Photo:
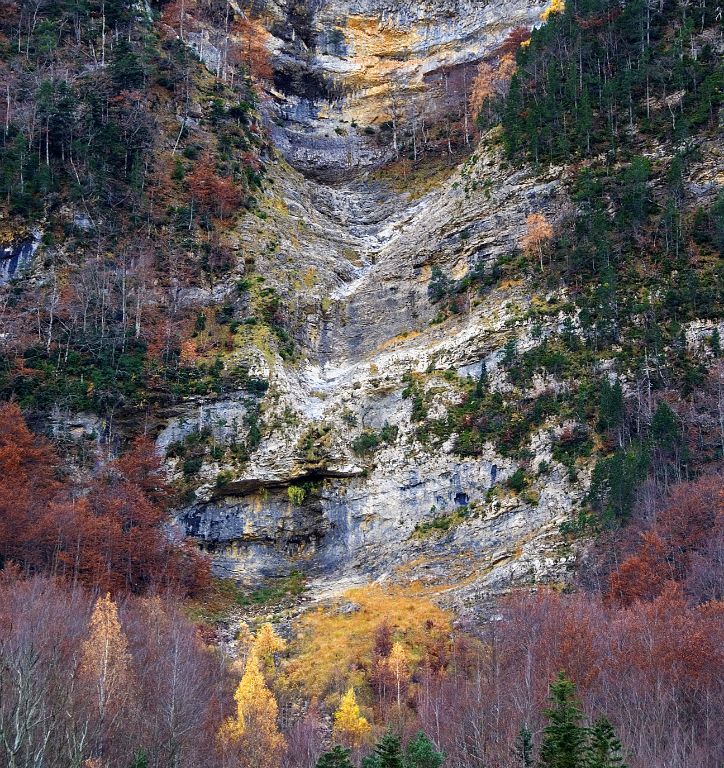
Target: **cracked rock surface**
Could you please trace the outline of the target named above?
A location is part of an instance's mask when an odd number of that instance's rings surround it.
[[[411,373],[435,390],[430,415],[440,417],[461,395],[449,378],[478,377],[484,360],[492,387],[504,392],[509,385],[497,366],[503,346],[514,336],[521,351],[536,344],[525,312],[532,298],[523,282],[497,286],[473,300],[465,312],[438,323],[426,291],[433,265],[459,278],[478,263],[492,263],[516,247],[529,212],[542,211],[554,219],[568,202],[554,171],[542,178],[502,170],[497,151],[480,151],[431,190],[417,199],[379,183],[348,182],[331,185],[308,179],[280,161],[274,169],[263,208],[268,218],[240,226],[241,247],[255,255],[257,269],[282,297],[303,355],[290,363],[268,353],[263,365],[271,386],[261,405],[262,440],[243,468],[216,463],[204,467],[206,481],[177,519],[213,555],[217,571],[244,580],[278,576],[295,569],[306,571],[320,589],[375,578],[413,578],[454,585],[450,598],[464,607],[511,585],[563,578],[573,556],[559,533],[560,523],[569,518],[585,494],[585,473],[572,483],[563,467],[554,467],[541,484],[537,498],[525,500],[502,486],[518,465],[499,455],[490,443],[481,456],[460,458],[451,439],[433,448],[418,440],[411,401],[404,393]],[[222,442],[243,432],[242,402],[229,398],[206,404],[197,402],[167,425],[158,442],[161,446],[204,417],[215,423],[214,437]],[[352,443],[365,430],[382,430],[388,424],[396,434],[367,456],[356,453]],[[471,512],[448,531],[419,536],[420,525],[463,508]],[[552,423],[530,438],[533,463],[550,459],[550,434],[563,426]],[[300,290],[299,274],[311,270],[315,277]],[[558,330],[558,318],[551,316],[543,334]],[[289,488],[302,489],[304,498],[293,499]]]

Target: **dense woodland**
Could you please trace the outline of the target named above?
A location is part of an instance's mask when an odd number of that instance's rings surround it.
[[[540,324],[540,345],[521,353],[513,340],[504,350],[502,364],[519,397],[513,401],[488,388],[485,370],[476,385],[461,380],[462,400],[442,421],[429,420],[423,391],[412,376],[408,389],[420,438],[436,445],[454,434],[460,455],[477,455],[492,434],[499,450],[526,465],[526,440],[552,414],[580,425],[561,436],[553,455],[574,473],[580,457],[596,457],[590,502],[593,516],[581,515],[580,526],[619,523],[628,519],[642,483],[654,495],[722,459],[722,397],[721,338],[716,324],[722,313],[724,196],[715,184],[700,188],[691,179],[692,171],[717,162],[711,155],[718,140],[722,77],[719,24],[715,7],[667,2],[656,5],[634,2],[623,5],[597,0],[553,5],[544,13],[545,22],[518,46],[512,79],[510,46],[503,46],[498,58],[482,66],[472,94],[480,106],[479,124],[501,147],[512,166],[556,169],[565,180],[575,205],[551,222],[541,213],[531,213],[518,250],[493,265],[481,264],[457,281],[435,268],[427,292],[443,318],[463,311],[475,294],[484,294],[500,282],[524,275],[545,293],[565,287],[565,299],[550,299],[530,309],[529,319]],[[565,398],[552,391],[528,396],[534,376],[550,376],[565,385]],[[565,318],[561,332],[543,336],[543,319],[562,312]],[[686,324],[710,321],[697,341],[686,335]],[[522,473],[517,484],[522,491],[533,478]]]
[[[716,136],[721,84],[717,8],[707,3],[611,3],[601,0],[555,6],[526,44],[520,34],[480,69],[453,118],[466,127],[469,110],[515,166],[556,163],[566,171],[577,207],[561,223],[532,219],[518,254],[458,281],[434,272],[429,295],[444,316],[460,311],[464,296],[521,273],[540,286],[568,285],[577,322],[531,352],[505,351],[505,374],[522,390],[541,369],[571,382],[571,396],[502,403],[481,375],[443,422],[429,420],[424,396],[411,377],[407,388],[422,439],[433,445],[454,433],[459,454],[475,454],[489,434],[523,467],[509,482],[522,493],[530,481],[522,447],[530,428],[551,413],[574,416],[585,427],[562,437],[555,457],[575,472],[579,457],[596,459],[588,509],[563,533],[592,539],[575,582],[564,589],[524,589],[500,601],[489,624],[463,625],[420,587],[363,588],[299,618],[292,629],[257,622],[219,644],[214,621],[227,610],[275,603],[278,593],[247,593],[210,578],[208,562],[176,536],[167,519],[173,495],[148,441],[140,437],[113,456],[114,435],[68,464],[62,439],[53,443],[29,429],[54,410],[85,410],[109,417],[187,394],[247,386],[253,399],[265,386],[242,371],[228,372],[217,362],[243,315],[263,327],[278,348],[293,356],[278,300],[270,293],[250,298],[248,281],[240,277],[233,305],[215,312],[182,300],[184,286],[234,272],[223,224],[241,209],[253,213],[267,145],[255,106],[254,82],[271,75],[258,47],[229,48],[215,78],[206,73],[184,43],[203,14],[223,14],[225,2],[153,3],[150,19],[130,2],[0,2],[0,57],[6,92],[0,162],[0,190],[12,237],[23,238],[42,220],[47,281],[12,285],[0,295],[3,335],[0,355],[0,492],[0,765],[16,768],[202,768],[207,765],[252,768],[529,768],[717,768],[724,760],[721,740],[724,694],[724,526],[721,339],[712,331],[695,354],[682,335],[685,321],[721,318],[724,199],[712,193],[693,204],[686,174]],[[628,387],[595,371],[601,359],[609,359]],[[418,162],[416,135],[400,137],[400,150]],[[189,339],[204,339],[204,354],[189,353]],[[201,125],[191,140],[185,121]]]
[[[518,593],[499,603],[499,619],[486,626],[459,626],[420,589],[362,587],[345,596],[355,610],[315,610],[300,620],[295,635],[285,642],[267,623],[252,632],[244,626],[232,646],[222,650],[178,601],[179,590],[159,589],[157,566],[148,560],[147,588],[138,595],[121,585],[112,597],[80,587],[90,576],[83,571],[76,584],[48,576],[49,567],[6,565],[0,587],[0,610],[5,631],[0,642],[0,752],[5,765],[219,766],[347,766],[361,759],[366,768],[453,766],[549,766],[714,767],[720,764],[724,635],[721,609],[724,515],[720,475],[677,486],[653,521],[640,520],[602,541],[572,595],[544,590]],[[126,562],[115,560],[117,586],[124,584]],[[202,601],[207,605],[217,599],[211,592]]]
[[[218,12],[218,3],[155,3],[142,12],[131,2],[40,2],[4,2],[0,16],[4,130],[0,150],[0,198],[4,199],[3,240],[16,241],[40,236],[46,278],[40,285],[18,280],[0,298],[4,332],[0,357],[0,393],[34,412],[81,410],[100,414],[112,425],[114,414],[170,401],[187,393],[218,392],[244,372],[221,375],[218,357],[235,343],[230,325],[234,312],[251,319],[248,285],[242,281],[223,312],[213,313],[187,289],[208,283],[233,270],[232,245],[225,236],[224,223],[241,210],[253,210],[264,170],[265,139],[259,121],[251,73],[265,74],[257,46],[227,45],[223,71],[216,76],[206,71],[187,43],[203,19]],[[251,320],[266,328],[278,326],[271,295]],[[202,352],[198,355],[188,341],[201,333],[208,321]],[[254,23],[246,18],[247,39],[254,37]],[[244,263],[234,265],[236,275],[244,272]]]

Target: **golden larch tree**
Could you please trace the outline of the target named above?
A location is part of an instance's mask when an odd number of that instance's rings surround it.
[[[544,215],[539,213],[531,213],[526,220],[526,233],[521,240],[521,245],[524,251],[538,254],[541,271],[543,271],[543,251],[545,244],[551,240],[554,234],[553,228]]]
[[[395,678],[396,683],[397,703],[399,709],[401,706],[401,695],[403,686],[407,683],[408,675],[408,667],[409,665],[407,652],[404,647],[400,642],[395,642],[392,647],[387,663]]]
[[[243,661],[247,658],[254,644],[254,636],[247,623],[242,621],[240,623],[236,638],[237,657],[240,657]]]
[[[258,655],[252,650],[247,660],[245,670],[234,696],[237,709],[236,716],[228,719],[223,725],[219,733],[222,745],[237,750],[243,765],[250,768],[277,768],[287,744],[277,725],[278,707],[274,696],[265,681]]]
[[[105,721],[111,708],[115,709],[129,692],[131,684],[131,659],[128,647],[128,642],[120,624],[117,606],[109,594],[96,600],[90,622],[88,638],[83,642],[80,675],[94,692],[94,707],[97,711],[101,724]]]
[[[540,19],[545,22],[553,14],[562,14],[565,10],[565,0],[552,0],[551,4],[540,14]]]
[[[342,699],[338,708],[334,714],[334,738],[347,746],[354,747],[359,747],[366,737],[371,731],[371,727],[367,719],[363,716],[357,703],[354,688],[350,687]]]
[[[265,673],[271,675],[274,671],[274,655],[278,653],[283,652],[286,648],[286,642],[276,634],[270,623],[265,623],[259,629],[254,640],[251,653],[256,655]]]

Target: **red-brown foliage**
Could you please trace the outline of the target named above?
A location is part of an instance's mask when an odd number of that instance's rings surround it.
[[[246,67],[253,78],[257,81],[271,81],[273,73],[268,50],[264,41],[269,35],[260,23],[246,16],[235,21],[234,28],[234,33],[238,36],[238,40],[231,50],[232,63],[241,64]]]
[[[241,202],[241,192],[232,179],[222,177],[216,174],[213,169],[213,161],[210,155],[204,155],[197,164],[193,172],[187,179],[189,188],[196,205],[203,211],[211,213],[222,220],[237,210]]]
[[[8,404],[0,406],[0,565],[15,562],[24,572],[46,572],[102,590],[143,592],[152,588],[169,587],[188,593],[200,591],[208,582],[208,562],[187,545],[172,541],[165,531],[167,491],[158,460],[149,441],[140,439],[117,460],[106,465],[84,486],[77,487],[53,477],[58,458],[49,443],[34,436],[27,427],[17,406]]]
[[[501,45],[497,52],[501,56],[508,54],[514,56],[521,44],[530,38],[530,29],[526,27],[515,27],[508,35]]]
[[[12,405],[2,405],[0,409],[0,565],[11,560],[25,566],[29,564],[25,559],[39,538],[44,538],[44,529],[49,505],[59,492],[62,486],[54,477],[54,468],[57,461],[49,442],[35,437],[27,427],[17,408]]]
[[[630,768],[717,768],[721,756],[717,728],[724,713],[724,627],[722,602],[696,607],[689,605],[680,586],[670,580],[654,600],[633,602],[628,608],[605,604],[600,596],[580,594],[563,595],[547,590],[513,595],[503,603],[500,619],[490,624],[482,647],[457,642],[445,670],[426,670],[420,680],[415,707],[422,727],[448,754],[446,766],[461,768],[473,765],[509,766],[516,736],[523,724],[539,735],[550,682],[561,669],[575,682],[588,717],[607,716],[614,723],[623,742]]]
[[[500,616],[486,625],[482,648],[458,641],[442,667],[431,659],[419,684],[415,708],[420,724],[448,754],[446,766],[461,768],[472,765],[509,766],[518,729],[525,724],[538,741],[549,683],[561,669],[575,682],[588,718],[606,715],[614,724],[622,740],[627,764],[633,768],[719,768],[723,755],[717,725],[724,716],[724,551],[721,478],[713,474],[675,487],[649,525],[622,531],[603,545],[611,550],[605,559],[621,562],[597,591],[562,594],[549,590],[515,593],[499,605]]]
[[[126,598],[119,606],[121,629],[129,651],[127,676],[120,694],[124,705],[111,711],[100,698],[108,695],[83,674],[81,648],[89,636],[89,621],[94,601],[92,594],[43,577],[21,578],[5,569],[0,580],[0,716],[0,765],[28,765],[25,756],[38,766],[71,765],[129,766],[134,763],[133,756],[143,749],[151,766],[172,765],[181,768],[209,768],[219,765],[214,738],[231,698],[223,668],[173,601],[154,598]]]
[[[724,526],[724,489],[719,475],[703,477],[694,482],[681,484],[673,490],[664,509],[659,513],[650,528],[640,533],[640,541],[610,577],[608,597],[623,605],[629,605],[636,600],[653,598],[662,593],[667,580],[685,582],[696,564],[697,579],[703,576],[704,561],[715,558],[714,546],[721,548],[722,530]],[[721,597],[721,592],[708,590],[701,598]],[[705,551],[709,552],[709,557],[704,556]]]

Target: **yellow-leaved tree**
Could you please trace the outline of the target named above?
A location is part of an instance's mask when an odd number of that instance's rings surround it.
[[[540,19],[545,22],[549,17],[550,15],[563,13],[565,10],[565,0],[552,0],[551,4],[540,14]]]
[[[82,643],[82,652],[79,674],[90,692],[87,701],[93,711],[96,723],[95,734],[95,749],[102,750],[102,743],[105,729],[121,709],[130,692],[132,680],[130,654],[128,648],[128,642],[120,624],[117,606],[108,594],[97,599],[91,616],[88,638]]]
[[[234,696],[237,708],[236,716],[228,719],[223,725],[219,733],[222,745],[239,756],[240,765],[246,768],[278,768],[286,745],[285,739],[279,731],[277,724],[278,707],[273,694],[267,685],[261,667],[261,661],[253,648],[247,660],[245,670]]]
[[[338,708],[334,714],[334,727],[333,731],[335,739],[346,746],[355,748],[360,746],[371,731],[371,727],[367,719],[363,716],[357,703],[354,688],[350,687],[342,699]]]
[[[252,653],[256,655],[260,662],[265,673],[269,675],[273,674],[274,670],[274,655],[283,651],[286,649],[286,642],[276,634],[270,623],[265,623],[259,629],[254,640],[252,648]]]
[[[403,687],[407,683],[408,677],[408,655],[403,645],[396,641],[393,645],[389,656],[387,662],[395,678],[396,683],[397,703],[399,709],[401,706],[401,695]]]

